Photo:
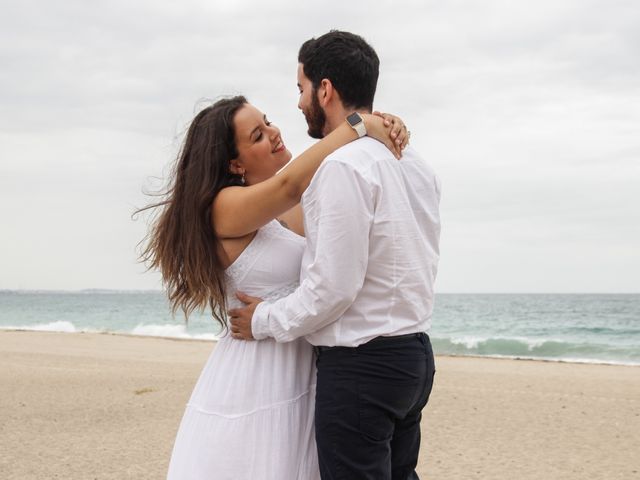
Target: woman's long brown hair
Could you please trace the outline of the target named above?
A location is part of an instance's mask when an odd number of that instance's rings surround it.
[[[203,310],[209,305],[213,316],[222,326],[226,328],[225,272],[219,253],[219,242],[212,221],[211,209],[213,200],[219,191],[228,186],[242,184],[241,178],[229,171],[230,160],[237,157],[233,119],[236,113],[247,101],[242,95],[220,100],[198,113],[192,121],[172,172],[162,200],[137,211],[154,210],[154,216],[148,233],[142,243],[143,247],[140,258],[147,264],[149,269],[158,269],[161,273],[173,313],[179,309],[183,311],[186,319],[196,309]]]

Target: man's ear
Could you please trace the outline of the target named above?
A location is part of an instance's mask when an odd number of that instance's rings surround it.
[[[232,174],[241,175],[245,174],[245,169],[241,166],[239,160],[237,159],[231,159],[229,169]]]
[[[330,80],[325,78],[321,80],[320,86],[317,90],[319,104],[323,107],[325,107],[333,100],[337,93],[334,89],[332,84]]]

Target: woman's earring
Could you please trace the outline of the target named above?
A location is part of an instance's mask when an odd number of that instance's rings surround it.
[[[243,171],[241,179],[243,185],[244,183],[245,185],[245,174]]]

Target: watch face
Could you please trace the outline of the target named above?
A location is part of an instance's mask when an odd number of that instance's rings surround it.
[[[361,122],[362,122],[362,118],[359,113],[355,112],[351,114],[346,118],[348,122],[352,127],[356,125]]]

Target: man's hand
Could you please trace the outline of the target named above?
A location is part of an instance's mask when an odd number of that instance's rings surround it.
[[[231,324],[231,334],[233,338],[243,340],[254,340],[252,335],[251,322],[253,314],[257,305],[263,301],[262,299],[256,297],[252,297],[241,292],[236,292],[236,297],[247,306],[242,308],[230,309],[228,312]]]

